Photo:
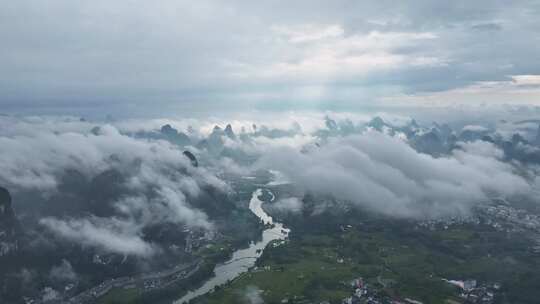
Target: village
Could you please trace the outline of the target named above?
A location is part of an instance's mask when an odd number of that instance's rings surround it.
[[[350,284],[352,295],[342,300],[342,304],[423,304],[423,302],[410,298],[396,299],[383,294],[376,288],[373,288],[361,277],[352,280]],[[460,289],[459,296],[461,302],[455,301],[451,303],[476,304],[493,304],[496,292],[500,289],[501,285],[497,283],[489,284],[477,284],[477,280],[467,280],[463,281],[455,280],[450,280],[442,279],[446,282],[459,288]],[[327,302],[323,302],[320,304],[330,304]]]

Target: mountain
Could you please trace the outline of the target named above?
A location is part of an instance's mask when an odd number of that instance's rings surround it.
[[[387,126],[383,119],[377,116],[375,117],[367,123],[367,126],[372,128],[378,131],[382,131],[385,126]]]
[[[521,135],[519,133],[515,133],[514,135],[513,133],[511,140],[513,145],[524,144],[524,145],[528,145],[529,144],[527,140]]]
[[[182,132],[178,132],[178,130],[174,128],[169,124],[165,124],[167,125],[162,126],[160,130],[160,133],[169,141],[173,143],[178,145],[183,146],[191,144],[191,140],[190,139],[187,135]]]
[[[414,118],[411,121],[406,124],[402,127],[398,128],[392,126],[390,127],[394,130],[392,132],[398,131],[406,135],[406,137],[410,139],[415,137],[422,130]],[[372,121],[374,125],[376,123]],[[378,124],[380,124],[380,122],[377,123]]]
[[[224,131],[225,135],[229,138],[233,140],[237,139],[236,138],[236,136],[233,130],[231,125],[229,124],[228,123]]]
[[[212,131],[206,139],[203,139],[195,146],[199,149],[204,149],[213,155],[219,155],[223,149],[224,143],[223,136],[225,136],[225,132],[220,127],[216,125]]]
[[[540,124],[537,130],[536,137],[535,135],[534,143],[536,146],[540,146]]]
[[[443,141],[441,138],[440,133],[437,128],[432,128],[431,130],[422,134],[417,135],[412,138],[411,143],[417,151],[429,154],[433,156],[439,156],[447,151]]]
[[[471,142],[479,140],[481,140],[483,136],[489,133],[487,129],[483,127],[477,126],[467,126],[462,129],[462,130],[458,137],[460,141],[467,142]]]
[[[12,254],[18,250],[18,243],[16,235],[17,225],[17,220],[11,205],[12,199],[10,194],[8,190],[0,186],[0,257]]]
[[[194,167],[198,167],[198,161],[194,154],[187,150],[183,152],[183,155],[187,157],[190,161],[191,163]]]
[[[217,125],[215,125],[210,136],[214,135],[218,135],[219,136],[223,135],[223,131],[221,127]]]
[[[325,118],[325,124],[328,129],[332,131],[336,131],[338,129],[338,125],[337,124],[334,120],[327,116]]]
[[[14,213],[11,204],[11,196],[8,190],[2,187],[0,187],[0,223],[4,223],[6,220],[10,220],[14,217]]]

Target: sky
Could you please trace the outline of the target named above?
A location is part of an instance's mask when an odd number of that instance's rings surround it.
[[[70,109],[76,112],[146,112],[158,109],[176,109],[180,111],[199,111],[255,108],[264,109],[356,109],[387,106],[436,106],[482,104],[540,105],[540,23],[540,1],[357,1],[341,0],[253,1],[163,0],[159,1],[55,0],[0,0],[0,106],[2,112],[57,113]]]

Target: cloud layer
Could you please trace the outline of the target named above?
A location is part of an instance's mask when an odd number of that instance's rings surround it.
[[[1,67],[4,72],[0,77],[1,104],[5,111],[28,111],[51,112],[68,109],[72,112],[87,112],[91,109],[124,113],[140,106],[139,113],[155,112],[154,104],[181,106],[183,110],[196,108],[202,110],[215,105],[222,109],[256,103],[278,108],[283,102],[313,106],[323,102],[330,106],[378,104],[383,99],[389,103],[425,102],[423,95],[453,103],[465,102],[451,97],[465,98],[468,102],[538,103],[538,83],[530,83],[527,90],[517,89],[508,83],[540,75],[540,65],[536,59],[540,46],[537,40],[539,7],[536,1],[455,1],[442,3],[430,1],[340,1],[303,0],[285,5],[272,1],[256,2],[241,0],[222,2],[203,0],[197,2],[165,0],[158,3],[136,0],[124,5],[102,0],[89,2],[22,0],[2,2],[0,15]]]
[[[502,151],[489,143],[482,142],[464,143],[449,156],[436,158],[426,154],[419,153],[409,146],[404,140],[375,131],[370,131],[360,134],[331,140],[320,148],[312,149],[305,153],[291,148],[278,148],[265,154],[258,165],[265,167],[271,167],[281,171],[295,184],[308,192],[321,195],[329,195],[338,199],[347,201],[356,206],[387,215],[411,218],[431,218],[445,216],[460,216],[467,215],[473,206],[497,195],[508,196],[531,193],[532,187],[526,179],[516,174],[513,166],[502,161]],[[293,209],[297,209],[299,204],[292,204]]]
[[[435,123],[427,128],[412,123],[409,117],[387,115],[387,121],[353,113],[330,113],[336,120],[323,113],[290,113],[279,117],[245,117],[234,119],[228,132],[214,126],[215,120],[130,120],[98,125],[73,119],[34,117],[0,117],[0,144],[3,148],[0,158],[0,183],[16,194],[37,193],[41,196],[37,201],[51,204],[39,212],[37,222],[59,237],[102,251],[148,257],[163,249],[144,235],[146,228],[166,223],[181,228],[216,229],[210,215],[216,208],[205,209],[197,204],[200,197],[208,198],[208,188],[223,194],[231,190],[226,182],[217,176],[238,175],[243,177],[256,175],[258,169],[272,170],[281,178],[276,183],[291,183],[301,193],[311,193],[321,197],[331,197],[355,207],[390,216],[418,219],[468,215],[473,207],[494,197],[534,196],[538,191],[537,173],[540,155],[537,145],[538,122],[529,120],[516,122],[502,121],[495,115],[492,120],[463,121],[453,130]],[[159,133],[160,125],[167,123],[177,127],[179,132],[189,134],[190,150],[194,152],[202,165],[196,169],[182,153],[185,148]],[[301,213],[305,207],[300,197],[279,198],[272,206],[275,211]],[[436,137],[446,132],[439,143]],[[487,140],[479,140],[485,135],[491,135]],[[316,39],[308,35],[302,39]],[[330,30],[327,35],[338,35]]]
[[[26,133],[26,127],[8,135],[0,136],[0,144],[3,148],[0,157],[0,183],[16,193],[37,192],[47,201],[47,197],[55,195],[68,181],[74,185],[66,191],[74,191],[83,185],[91,183],[99,176],[103,182],[95,191],[106,193],[111,189],[111,195],[85,192],[78,194],[85,203],[78,214],[68,214],[74,209],[76,196],[67,196],[64,213],[70,215],[62,217],[48,216],[38,221],[59,236],[86,246],[93,246],[107,252],[148,256],[155,252],[156,246],[144,240],[143,229],[150,225],[171,223],[212,230],[212,224],[205,213],[190,204],[207,188],[225,192],[229,190],[227,184],[203,168],[194,168],[179,148],[163,140],[136,139],[120,133],[116,128],[110,125],[103,125],[91,132],[70,131],[60,132],[49,131],[40,123],[33,123],[34,131]],[[98,215],[83,216],[85,212],[105,209]],[[35,207],[25,206],[29,209],[38,208],[40,202],[34,202]],[[92,203],[89,197],[99,200]],[[65,181],[66,172],[71,174]],[[48,199],[49,205],[56,202]],[[113,199],[113,202],[99,201]]]

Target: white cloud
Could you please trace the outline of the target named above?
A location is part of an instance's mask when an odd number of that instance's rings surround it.
[[[420,92],[410,95],[402,95],[386,97],[379,99],[386,104],[400,104],[422,106],[443,106],[475,104],[495,104],[540,105],[540,75],[511,75],[507,81],[480,81],[466,86],[448,90],[436,92]]]
[[[94,135],[88,131],[92,125],[82,122],[68,123],[54,119],[17,120],[9,118],[11,129],[0,135],[0,144],[3,148],[0,157],[0,183],[14,192],[36,191],[44,196],[55,192],[66,170],[76,170],[89,180],[107,170],[115,170],[125,178],[122,187],[126,192],[122,197],[108,204],[118,212],[108,217],[87,216],[82,213],[69,218],[53,217],[42,219],[40,223],[59,236],[84,245],[97,247],[105,251],[142,256],[148,256],[156,251],[156,247],[142,239],[142,229],[147,225],[163,223],[173,223],[206,229],[214,229],[212,224],[205,213],[191,205],[207,187],[224,192],[231,190],[226,183],[204,168],[194,168],[183,154],[181,149],[165,141],[157,140],[138,139],[122,134],[113,125],[101,125],[99,135]]]
[[[426,218],[468,214],[472,206],[487,200],[493,194],[511,196],[517,194],[531,194],[531,187],[525,179],[515,173],[513,167],[501,161],[502,153],[497,148],[488,143],[462,144],[461,148],[448,157],[435,158],[415,151],[405,141],[374,131],[369,131],[362,134],[331,140],[320,148],[303,153],[291,148],[280,148],[270,151],[263,156],[259,166],[278,169],[300,189],[317,194],[330,195],[349,202],[357,206],[392,216],[418,218]]]
[[[292,43],[302,43],[315,41],[324,39],[340,37],[344,36],[344,30],[342,26],[336,24],[327,26],[322,26],[310,24],[306,24],[294,27],[282,26],[273,26],[272,30],[279,35],[285,36],[286,40]]]
[[[270,205],[269,204],[270,208],[274,211],[281,212],[289,213],[287,212],[294,213],[298,213],[302,211],[303,205],[302,201],[298,198],[294,197],[289,197],[287,198],[283,198],[278,200]]]
[[[477,125],[467,125],[462,128],[462,131],[466,131],[481,132],[485,132],[489,130],[489,129],[483,126]]]
[[[512,164],[503,161],[503,152],[487,142],[462,143],[450,156],[437,158],[416,152],[403,140],[372,131],[360,133],[362,123],[370,119],[366,115],[351,113],[298,113],[290,112],[264,116],[259,113],[249,113],[232,120],[236,134],[240,128],[245,127],[250,138],[247,142],[226,140],[226,147],[236,151],[240,150],[255,158],[261,157],[255,168],[275,169],[285,174],[285,179],[294,183],[302,191],[334,196],[359,207],[394,216],[416,218],[467,214],[474,205],[486,200],[493,195],[511,196],[517,194],[530,195],[538,182],[531,173],[532,180],[527,180],[516,173]],[[102,124],[100,135],[96,136],[88,131],[93,124],[56,119],[36,118],[23,120],[0,118],[0,124],[10,127],[0,131],[0,144],[3,148],[0,158],[0,182],[17,191],[37,190],[54,193],[60,174],[71,167],[90,177],[111,168],[121,172],[127,177],[123,185],[128,193],[110,204],[116,215],[108,217],[85,216],[49,217],[41,220],[41,224],[60,237],[105,251],[148,257],[160,249],[156,246],[144,240],[142,231],[145,226],[160,223],[177,223],[213,230],[213,225],[204,212],[195,208],[190,202],[209,186],[224,191],[230,190],[226,183],[203,167],[193,168],[180,149],[164,141],[132,138],[119,132],[116,126]],[[347,131],[325,141],[314,135],[325,127],[325,115],[335,118],[338,126],[349,127],[356,135],[343,137]],[[153,130],[163,122],[186,127],[187,122],[175,120],[138,121],[116,122],[119,127],[129,130]],[[224,171],[248,176],[250,169],[237,164],[233,160],[214,157],[209,161]],[[196,134],[201,137],[217,123],[224,126],[228,119],[221,117],[189,122],[197,127]],[[272,205],[281,211],[298,212],[304,207],[298,198],[283,198]],[[401,125],[410,118],[394,115],[382,116]],[[274,137],[269,135],[271,127],[279,128],[283,135]],[[485,127],[475,124],[466,125],[464,129],[480,131]],[[260,132],[266,122],[270,127],[264,132]],[[253,122],[258,125],[256,133],[252,127]],[[201,156],[206,156],[204,150],[198,150]],[[498,121],[501,116],[492,116]]]
[[[86,246],[97,247],[107,252],[112,252],[120,254],[130,254],[143,257],[147,257],[155,253],[156,248],[142,239],[131,222],[121,220],[112,218],[102,218],[93,217],[81,219],[61,220],[53,218],[44,218],[40,220],[40,223],[57,234],[71,241],[79,243]]]
[[[55,266],[51,269],[50,274],[49,274],[52,279],[62,281],[73,281],[77,280],[77,276],[78,277],[71,264],[68,260],[63,259],[61,263],[59,265]]]
[[[371,104],[378,97],[404,93],[447,90],[483,81],[497,81],[506,75],[538,74],[539,65],[536,59],[540,46],[534,38],[538,30],[538,9],[534,0],[526,0],[518,4],[481,0],[465,3],[430,1],[402,1],[398,3],[382,1],[343,1],[297,0],[294,4],[278,5],[272,1],[256,2],[243,0],[227,1],[185,1],[165,0],[157,2],[134,0],[128,5],[102,0],[88,2],[28,0],[3,2],[0,23],[0,36],[2,47],[0,84],[2,111],[12,112],[55,113],[62,110],[72,113],[90,112],[101,116],[105,110],[131,116],[135,108],[140,115],[157,114],[168,104],[176,111],[222,107],[252,105],[254,101],[272,102],[325,100],[330,103],[344,99],[353,103]]]
[[[410,47],[426,40],[438,39],[435,34],[428,32],[411,33],[407,32],[384,32],[372,31],[367,33],[347,34],[340,25],[332,25],[324,27],[310,25],[292,26],[273,26],[275,32],[286,37],[287,43],[283,47],[290,50],[290,54],[297,54],[292,57],[287,53],[271,62],[260,65],[254,65],[247,63],[241,63],[235,66],[234,76],[242,78],[260,78],[272,81],[294,80],[304,82],[324,83],[354,76],[366,76],[371,72],[392,69],[402,69],[406,67],[436,66],[446,64],[444,59],[414,53],[404,54],[396,51],[400,48]]]
[[[540,86],[540,75],[513,75],[511,77],[515,86],[525,86],[529,85]]]
[[[244,302],[244,303],[249,304],[264,304],[264,301],[261,294],[262,294],[262,290],[255,286],[247,286],[243,292]]]

